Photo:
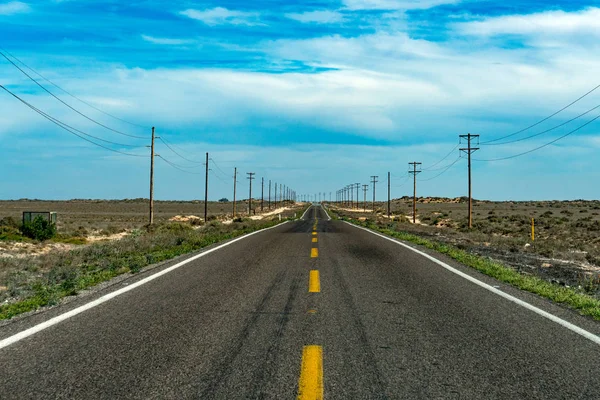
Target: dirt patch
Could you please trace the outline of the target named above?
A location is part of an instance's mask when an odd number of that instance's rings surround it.
[[[183,216],[185,215],[177,215],[168,219],[170,220],[168,221],[175,222],[182,222],[187,223],[200,222],[204,221],[202,220],[204,219],[194,215]]]

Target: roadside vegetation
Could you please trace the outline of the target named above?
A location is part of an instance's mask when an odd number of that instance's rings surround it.
[[[139,272],[144,267],[201,249],[212,244],[275,225],[279,223],[279,217],[257,221],[243,218],[238,218],[228,225],[214,220],[200,226],[195,226],[190,223],[167,222],[140,229],[133,230],[130,234],[119,240],[100,242],[74,248],[68,251],[53,251],[36,256],[26,257],[0,257],[0,320],[11,318],[19,314],[57,303],[66,296],[74,295],[83,290],[122,274]],[[17,228],[9,226],[7,220],[0,228],[1,240],[24,242],[33,241]],[[64,236],[58,240],[77,240],[72,236]]]
[[[598,290],[598,281],[593,277],[577,286],[570,286],[550,278],[533,274],[503,264],[486,256],[482,256],[471,251],[459,242],[459,246],[439,241],[439,237],[429,234],[427,239],[420,234],[407,232],[405,228],[412,226],[403,219],[399,221],[394,221],[350,216],[346,213],[332,208],[330,214],[334,218],[339,219],[380,232],[392,237],[419,245],[446,255],[459,262],[475,269],[485,274],[523,290],[536,294],[572,308],[584,315],[590,316],[596,320],[600,320],[600,300],[597,296]]]

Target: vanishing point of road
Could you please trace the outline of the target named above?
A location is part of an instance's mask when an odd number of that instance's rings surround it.
[[[214,246],[192,260],[179,259],[118,282],[59,307],[0,326],[0,399],[69,399],[346,399],[600,399],[600,345],[598,324],[528,293],[523,293],[440,256],[441,263],[396,242],[340,221],[332,221],[320,206],[312,206],[301,219],[253,234],[221,247]]]

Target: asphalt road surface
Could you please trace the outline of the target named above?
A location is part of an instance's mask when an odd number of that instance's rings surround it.
[[[2,340],[136,282],[168,267],[157,268],[60,307],[19,320],[0,328],[0,399],[66,398],[71,399],[186,399],[319,399],[411,399],[534,399],[600,399],[600,344],[472,282],[407,248],[341,221],[330,221],[322,209],[315,205],[300,221],[290,222],[232,243],[74,316],[7,345]],[[445,259],[457,269],[597,335],[598,324],[532,295],[522,293]]]

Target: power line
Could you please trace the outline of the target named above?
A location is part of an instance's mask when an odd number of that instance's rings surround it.
[[[213,165],[224,175],[222,176],[228,177],[227,173],[224,172],[217,164],[214,160],[214,159],[211,158],[210,161],[212,161]]]
[[[538,133],[522,138],[506,142],[498,143],[492,143],[488,144],[489,146],[498,145],[502,145],[514,143],[526,140],[535,137],[539,136],[545,133],[549,132],[566,125],[578,119],[599,108],[600,108],[600,105],[597,106],[565,122],[554,127]]]
[[[398,184],[392,186],[395,188],[398,188],[404,186],[407,182],[408,184],[408,180],[410,177],[409,173],[402,178],[398,178],[403,180]]]
[[[0,88],[4,90],[28,107],[61,128],[78,137],[97,146],[113,152],[129,156],[140,157],[148,157],[147,155],[133,154],[117,150],[95,142],[85,137],[86,136],[112,144],[130,147],[132,146],[108,141],[105,140],[76,129],[64,123],[53,117],[29,103],[2,85],[0,85]]]
[[[150,129],[150,127],[145,126],[128,121],[106,112],[100,109],[80,98],[71,93],[48,79],[40,73],[26,64],[21,60],[11,53],[4,48],[0,47],[0,49],[10,56],[22,65],[46,81],[66,94],[93,109],[112,118],[131,125],[145,129]]]
[[[462,157],[458,157],[454,162],[445,167],[443,171],[436,175],[430,178],[424,179],[419,180],[422,182],[430,181],[433,180],[437,178],[446,172],[451,168],[459,161],[463,158]]]
[[[114,129],[107,126],[93,119],[79,111],[61,99],[41,84],[9,58],[9,57],[0,50],[0,53],[3,57],[20,71],[39,87],[67,107],[88,120],[106,129],[115,133],[129,137],[141,139],[148,139],[147,137],[128,134]]]
[[[224,183],[229,184],[228,182],[227,182],[222,178],[218,175],[216,174],[214,170],[210,169],[211,172],[213,172],[213,176],[219,180]]]
[[[47,113],[41,110],[22,99],[6,88],[3,85],[2,88],[31,108],[35,111],[39,113],[46,118],[61,125],[81,134],[106,143],[115,145],[123,147],[139,148],[144,146],[125,144],[111,141],[92,135],[80,130],[53,117]]]
[[[481,143],[482,144],[487,144],[508,138],[516,135],[532,128],[542,123],[551,118],[570,107],[590,94],[599,88],[600,88],[600,85],[598,85],[577,99],[561,109],[547,117],[523,129],[505,136],[501,137]]]
[[[521,153],[511,156],[493,159],[473,159],[474,161],[487,162],[492,162],[497,161],[506,160],[518,157],[534,152],[550,145],[557,142],[562,139],[576,132],[595,121],[600,118],[600,114],[589,121],[575,129],[549,142],[537,147]]]
[[[178,164],[173,163],[167,159],[159,155],[155,155],[160,158],[168,164],[174,168],[181,171],[189,174],[198,175],[203,175],[204,173],[188,171],[188,170],[183,169],[183,167],[176,165]]]
[[[202,161],[195,161],[187,158],[183,156],[172,148],[162,137],[158,138],[175,154],[181,158],[189,162],[197,164],[204,164],[204,162]]]
[[[449,153],[440,160],[433,164],[427,168],[423,168],[422,171],[434,171],[439,170],[445,168],[443,167],[438,169],[434,169],[432,168],[438,165],[445,160],[458,148],[460,144],[457,144]]]

